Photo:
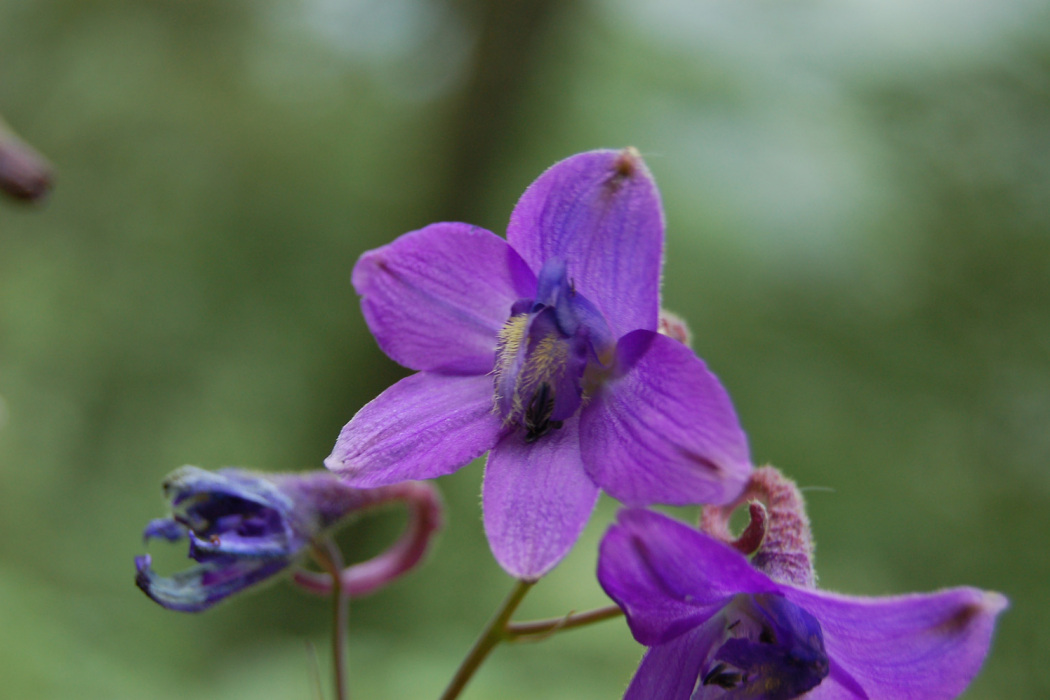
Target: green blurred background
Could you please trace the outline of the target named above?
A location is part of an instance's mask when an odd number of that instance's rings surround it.
[[[181,463],[283,470],[318,467],[354,410],[405,373],[378,350],[362,321],[348,275],[359,253],[437,219],[465,220],[501,233],[518,194],[550,163],[585,149],[634,145],[642,151],[662,190],[668,223],[665,305],[690,320],[696,347],[732,393],[758,463],[773,462],[807,486],[823,587],[873,596],[969,583],[1010,596],[989,660],[966,698],[1050,697],[1050,559],[1044,551],[1050,518],[1050,4],[1036,0],[715,0],[508,0],[0,0],[0,113],[57,166],[57,189],[42,207],[0,202],[0,680],[9,698],[314,698],[316,656],[327,686],[327,605],[281,583],[199,615],[181,615],[155,607],[131,583],[143,525],[166,512],[159,482]],[[426,568],[351,607],[350,678],[355,698],[435,698],[510,582],[489,556],[478,511],[481,463],[441,480],[449,524]],[[464,697],[618,699],[642,652],[618,620],[532,645],[498,649]],[[616,508],[605,500],[572,555],[527,598],[521,617],[554,616],[606,603],[593,577],[596,544]],[[402,516],[395,511],[363,521],[344,538],[352,557],[367,557],[397,535]],[[182,552],[153,547],[168,570],[182,564]]]

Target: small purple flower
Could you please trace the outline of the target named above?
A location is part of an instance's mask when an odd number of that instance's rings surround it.
[[[159,537],[173,542],[189,539],[189,556],[198,564],[167,578],[153,572],[149,554],[136,557],[136,585],[157,603],[168,609],[187,612],[203,611],[223,599],[289,568],[332,527],[351,512],[392,499],[426,501],[431,512],[438,508],[433,497],[407,495],[382,489],[366,490],[351,488],[327,471],[279,474],[266,474],[230,468],[215,473],[187,465],[173,472],[164,482],[164,492],[172,506],[173,516],[152,521],[143,532],[146,541]],[[423,554],[418,545],[415,551],[397,555],[401,559],[414,558],[398,567],[386,567],[382,582],[371,570],[369,584],[362,592],[370,591],[416,564]],[[439,513],[430,516],[424,540],[440,525]],[[354,586],[353,566],[343,575]]]
[[[658,333],[664,221],[657,190],[637,151],[584,152],[554,165],[526,190],[512,214],[505,240],[486,230],[460,223],[436,223],[363,255],[353,270],[353,284],[362,298],[362,311],[381,348],[395,361],[419,372],[399,382],[361,409],[343,429],[326,466],[359,487],[446,475],[490,450],[483,488],[484,524],[495,558],[510,574],[529,581],[543,576],[567,553],[587,521],[601,489],[631,505],[721,503],[736,497],[751,470],[747,442],[726,392],[701,361],[683,344]]]
[[[978,672],[989,648],[996,616],[1008,605],[1004,596],[971,588],[954,588],[933,593],[874,598],[844,596],[778,580],[755,568],[741,552],[712,536],[654,512],[636,509],[623,511],[602,542],[597,574],[604,589],[623,608],[635,639],[649,647],[625,695],[625,700],[741,700],[746,699],[787,700],[803,696],[813,700],[881,699],[934,700],[957,697]]]

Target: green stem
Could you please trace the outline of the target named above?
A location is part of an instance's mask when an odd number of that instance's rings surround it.
[[[552,635],[562,631],[573,629],[620,617],[623,613],[619,606],[614,605],[577,614],[572,613],[561,618],[553,618],[542,620],[508,624],[505,629],[505,638],[509,641],[541,641]]]
[[[523,581],[519,580],[493,616],[458,669],[455,675],[439,700],[453,700],[457,698],[492,650],[501,642],[507,639],[508,621],[531,587],[535,582]]]
[[[344,565],[341,552],[331,539],[327,539],[322,546],[314,547],[314,557],[330,576],[332,580],[331,598],[332,602],[332,646],[334,681],[336,700],[348,700],[345,641],[348,622],[348,597],[344,593],[341,574]]]

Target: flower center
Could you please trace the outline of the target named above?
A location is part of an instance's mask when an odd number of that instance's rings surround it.
[[[820,684],[830,671],[819,622],[810,614],[778,594],[739,594],[711,622],[724,626],[721,643],[716,646],[705,662],[693,700],[713,700],[720,697],[791,700],[800,696]]]
[[[576,291],[568,278],[565,263],[557,258],[548,261],[540,272],[535,299],[522,299],[514,304],[510,317],[499,333],[494,368],[494,407],[507,426],[518,426],[523,430],[526,442],[531,443],[557,429],[578,410],[584,400],[583,377],[589,363],[597,363],[596,339],[607,357],[610,334],[606,323],[597,310]]]

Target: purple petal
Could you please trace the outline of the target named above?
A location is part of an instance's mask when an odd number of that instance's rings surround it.
[[[681,627],[680,619],[699,624],[688,606],[700,607],[736,593],[778,592],[820,622],[831,674],[805,697],[820,700],[891,698],[909,700],[953,698],[963,691],[977,673],[988,651],[996,617],[1008,604],[1001,595],[968,588],[884,598],[859,598],[776,584],[761,573],[750,568],[745,557],[729,547],[663,515],[637,509],[624,511],[603,541],[599,563],[599,579],[606,591],[623,607],[635,638],[649,645],[666,641]]]
[[[644,510],[625,511],[619,514],[620,523],[611,526],[600,545],[597,575],[602,588],[624,611],[634,636],[640,642],[647,645],[659,644],[703,623],[718,611],[736,591],[700,591],[701,596],[694,598],[688,572],[668,578],[661,569],[676,558],[682,559],[674,565],[692,563],[694,555],[686,543],[679,542],[680,528],[689,529],[669,519]]]
[[[602,311],[616,338],[634,329],[656,330],[658,321],[660,272],[662,264],[664,225],[661,204],[655,184],[637,152],[629,149],[622,151],[605,150],[583,153],[557,163],[540,176],[523,194],[512,214],[507,233],[508,241],[534,270],[540,270],[548,259],[557,258],[564,260],[576,288]]]
[[[399,381],[361,409],[343,429],[330,456],[325,461],[325,465],[355,487],[374,487],[407,480],[432,478],[450,473],[492,448],[501,430],[500,418],[493,412],[493,389],[491,376],[451,376],[421,372]]]
[[[648,645],[660,643],[681,632],[683,628],[702,623],[738,593],[778,592],[778,586],[763,574],[753,569],[744,556],[730,547],[686,525],[661,514],[642,509],[629,509],[619,512],[618,523],[610,527],[602,543],[598,569],[599,583],[624,611],[635,639]]]
[[[685,524],[661,514],[643,509],[628,509],[620,512],[618,523],[634,536],[639,544],[644,547],[645,560],[671,594],[699,605],[715,604],[739,593],[776,593],[781,588],[765,575],[751,567],[747,558],[728,545]]]
[[[862,686],[838,663],[833,658],[829,658],[830,672],[818,687],[814,689],[806,696],[807,700],[871,700]]]
[[[733,500],[741,492],[751,470],[747,441],[727,393],[717,379],[687,347],[665,336],[640,329],[621,338],[616,349],[621,375],[603,384],[581,414],[581,448],[585,465],[593,480],[614,497],[629,505],[723,503]]]
[[[824,700],[861,697],[860,691],[872,698],[890,697],[902,700],[932,700],[954,698],[964,690],[977,673],[988,651],[996,617],[1008,604],[1003,596],[970,588],[956,588],[933,593],[880,598],[863,598],[785,587],[784,595],[820,620],[828,653],[841,668],[838,674],[833,670],[826,689],[812,696]]]
[[[486,468],[483,489],[484,526],[493,553],[499,564],[511,575],[524,580],[538,580],[559,562],[574,544],[593,510],[599,490],[586,475],[580,462],[578,440],[578,420],[574,418],[565,422],[563,427],[530,444],[525,443],[522,431],[514,431],[505,436],[490,454]]]
[[[519,298],[533,296],[537,284],[534,275],[507,242],[487,230],[460,223],[440,223],[403,235],[390,244],[363,254],[354,268],[352,282],[361,299],[363,316],[383,351],[398,363],[416,370],[441,370],[452,373],[479,374],[492,370],[497,333],[509,317],[512,304]]]
[[[624,696],[624,700],[689,700],[696,684],[703,663],[712,643],[704,629],[698,627],[669,641],[648,649]]]

